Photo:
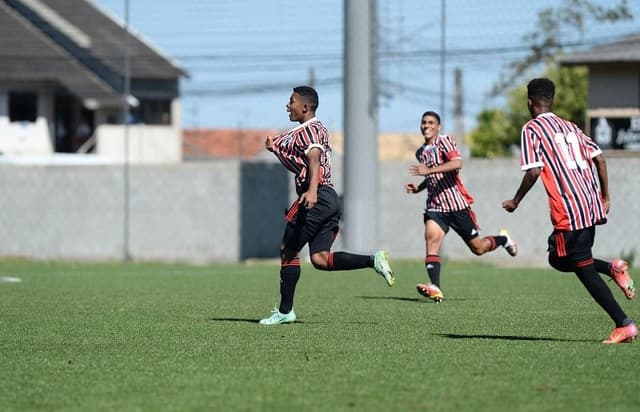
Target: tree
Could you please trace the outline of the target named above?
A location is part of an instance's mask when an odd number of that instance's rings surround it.
[[[526,82],[507,90],[507,111],[495,108],[483,110],[478,116],[478,126],[468,134],[466,140],[470,147],[471,155],[475,157],[497,157],[509,155],[513,146],[519,146],[521,127],[531,118],[526,103],[527,99]],[[586,67],[560,67],[552,64],[540,77],[550,78],[556,85],[556,97],[554,105],[554,113],[573,121],[581,127],[584,126],[588,87],[587,72]]]
[[[466,139],[470,146],[470,153],[472,157],[499,157],[503,156],[507,153],[512,142],[512,136],[516,135],[513,129],[513,123],[511,122],[507,113],[499,109],[489,109],[481,112],[478,116],[478,126],[468,134]]]
[[[538,13],[536,28],[522,37],[523,44],[529,44],[529,50],[525,57],[509,64],[507,72],[503,74],[491,91],[494,96],[500,95],[518,80],[532,68],[541,64],[549,64],[568,47],[581,45],[586,25],[592,20],[597,24],[613,23],[625,20],[632,20],[633,16],[627,5],[627,0],[619,0],[617,4],[604,7],[593,4],[591,0],[563,0],[560,7],[549,7],[542,10]],[[569,38],[572,32],[575,37],[573,41]]]
[[[508,69],[493,87],[492,95],[507,95],[507,112],[497,108],[486,109],[478,115],[478,126],[468,134],[466,140],[470,147],[472,156],[505,156],[511,152],[511,146],[519,144],[520,127],[529,119],[526,103],[526,81],[522,78],[534,68],[543,64],[546,68],[546,72],[543,76],[553,79],[557,87],[557,96],[554,107],[554,112],[577,123],[581,128],[584,124],[587,99],[587,68],[559,68],[555,59],[568,47],[580,45],[587,23],[594,21],[598,24],[612,23],[633,18],[627,4],[627,0],[620,0],[616,3],[605,7],[596,5],[591,0],[562,0],[561,6],[546,8],[539,12],[536,28],[523,36],[523,42],[529,45],[529,51],[525,57],[509,64]],[[573,41],[567,40],[567,33],[573,33],[578,39]]]

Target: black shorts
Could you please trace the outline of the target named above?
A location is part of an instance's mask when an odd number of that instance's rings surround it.
[[[548,252],[560,258],[565,258],[575,263],[583,261],[592,257],[592,249],[595,237],[595,226],[575,231],[555,231],[548,237]]]
[[[312,254],[323,251],[329,251],[338,233],[341,210],[339,197],[333,188],[326,186],[319,186],[317,194],[317,203],[309,210],[296,201],[288,211],[286,216],[287,222],[284,233],[282,243],[285,248],[299,252],[308,242],[309,246],[309,253]]]
[[[471,209],[465,209],[452,212],[442,212],[426,211],[423,216],[424,224],[429,220],[435,221],[442,229],[446,234],[451,227],[465,242],[470,240],[479,236],[477,223],[475,215]]]

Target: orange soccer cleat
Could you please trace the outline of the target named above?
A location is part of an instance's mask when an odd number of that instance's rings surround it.
[[[623,327],[619,327],[614,329],[608,339],[602,341],[602,343],[609,344],[623,343],[627,343],[632,341],[636,338],[638,334],[638,330],[636,325],[633,322],[628,325]]]
[[[417,291],[423,296],[427,298],[432,299],[434,302],[439,303],[443,301],[444,297],[442,291],[436,285],[430,284],[418,284],[416,287]]]
[[[628,270],[628,266],[627,262],[621,259],[614,259],[611,263],[611,277],[622,290],[625,295],[627,299],[631,299],[635,296],[636,290],[633,279],[629,275]]]

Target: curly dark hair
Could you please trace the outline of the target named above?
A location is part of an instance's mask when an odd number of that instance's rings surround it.
[[[553,100],[555,93],[555,87],[554,83],[550,79],[544,78],[535,78],[528,83],[527,88],[528,94],[528,98],[533,99],[538,99]]]
[[[293,92],[298,94],[309,104],[314,112],[316,111],[319,105],[319,100],[318,95],[315,89],[309,86],[298,86],[293,88]]]

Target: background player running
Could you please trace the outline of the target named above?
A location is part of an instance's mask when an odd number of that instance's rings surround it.
[[[440,287],[440,272],[441,268],[440,251],[444,238],[451,227],[460,236],[475,255],[482,255],[493,250],[502,245],[512,257],[517,255],[517,246],[506,230],[501,230],[499,235],[480,238],[475,215],[471,209],[473,199],[466,190],[459,176],[459,171],[462,167],[462,159],[453,136],[439,134],[441,126],[439,114],[428,110],[422,115],[420,129],[425,142],[415,153],[419,164],[410,165],[409,174],[416,176],[424,176],[424,180],[417,186],[413,183],[405,184],[406,193],[418,193],[427,188],[426,208],[423,217],[425,229],[424,233],[426,250],[425,255],[425,267],[431,283],[416,285],[417,290],[420,294],[437,302],[443,301],[444,296]]]

